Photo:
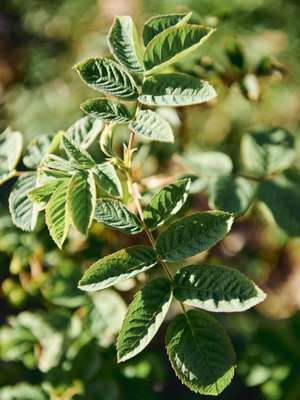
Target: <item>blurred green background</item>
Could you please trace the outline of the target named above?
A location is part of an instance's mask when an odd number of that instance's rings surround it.
[[[218,93],[218,103],[207,106],[195,106],[179,112],[163,110],[177,128],[177,142],[169,150],[155,145],[142,148],[136,162],[148,154],[148,164],[138,166],[141,177],[178,174],[179,162],[173,155],[174,151],[223,150],[235,159],[240,136],[251,129],[266,125],[281,125],[295,134],[298,144],[300,113],[300,5],[298,0],[66,0],[0,0],[0,130],[9,125],[25,134],[26,143],[36,136],[67,128],[82,116],[79,105],[93,93],[80,82],[72,68],[75,63],[87,57],[107,54],[105,37],[114,15],[132,15],[141,31],[144,22],[153,15],[191,10],[198,20],[217,27],[217,31],[193,58],[178,65],[178,69],[211,80]],[[56,399],[147,400],[157,399],[190,400],[202,397],[190,392],[178,382],[170,368],[166,354],[162,351],[164,328],[143,354],[119,367],[116,362],[114,339],[129,302],[141,281],[133,280],[115,290],[107,290],[90,298],[75,288],[83,267],[105,254],[128,244],[130,239],[95,225],[88,240],[72,234],[64,251],[57,251],[41,221],[36,233],[23,233],[12,225],[8,212],[7,200],[11,182],[0,189],[0,278],[2,282],[0,297],[0,399]],[[239,360],[237,375],[232,384],[219,399],[299,400],[300,394],[300,239],[290,239],[269,221],[258,206],[235,224],[235,228],[225,241],[214,249],[210,257],[238,267],[263,286],[270,296],[259,309],[240,314],[220,317],[232,338]],[[245,88],[230,64],[226,50],[233,39],[239,42],[245,53],[248,74],[258,76],[253,85]],[[261,59],[275,61],[274,74],[257,73]],[[189,205],[198,209],[207,207],[205,192],[192,197]],[[120,132],[119,143],[124,139]]]

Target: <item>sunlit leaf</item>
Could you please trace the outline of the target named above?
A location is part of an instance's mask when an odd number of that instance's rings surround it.
[[[156,278],[145,285],[142,290],[138,291],[133,301],[130,305],[119,335],[117,344],[118,354],[118,361],[123,362],[133,357],[142,351],[154,337],[162,323],[169,309],[172,299],[172,289],[170,281],[164,278]]]
[[[138,233],[142,231],[142,227],[138,219],[124,204],[117,200],[107,199],[101,199],[97,201],[95,212],[95,219],[100,222],[110,227],[121,231],[125,233],[133,234]]]
[[[104,123],[98,119],[88,116],[81,118],[74,123],[67,131],[67,137],[69,137],[84,149],[88,149],[90,146],[99,135],[104,127]]]
[[[243,274],[237,270],[229,267],[217,265],[192,265],[183,268],[175,275],[174,282],[175,283],[174,294],[177,299],[188,305],[197,307],[212,312],[239,312],[244,311],[256,305],[264,300],[266,296],[263,291],[259,288],[249,279]]]
[[[122,185],[115,169],[113,165],[108,162],[103,162],[105,163],[98,164],[91,170],[94,175],[96,183],[99,187],[107,193],[112,196],[118,197],[122,197],[123,192]]]
[[[68,189],[67,200],[68,213],[69,213],[71,220],[73,224],[82,234],[86,235],[94,217],[95,208],[96,204],[96,190],[94,178],[92,172],[87,172],[79,171],[74,174],[70,180]]]
[[[154,37],[148,44],[145,50],[144,57],[144,63],[147,75],[152,74],[158,70],[178,61],[201,46],[214,30],[211,28],[199,25],[193,25],[183,24],[183,25],[171,27],[163,31]]]
[[[52,238],[59,248],[61,248],[67,236],[69,229],[70,223],[70,219],[69,214],[67,208],[67,194],[68,190],[69,182],[68,180],[63,180],[60,185],[56,188],[51,197],[46,207],[46,221],[50,234]]]
[[[163,224],[180,210],[186,201],[187,199],[191,182],[190,179],[181,179],[171,184],[164,187],[155,194],[152,198],[150,202],[144,209],[144,219],[146,224],[149,228],[154,229]]]
[[[75,67],[79,75],[84,82],[94,89],[109,95],[112,95],[118,98],[129,100],[135,100],[138,94],[136,86],[132,78],[122,66],[111,60],[98,58],[91,58],[78,64]]]
[[[3,182],[8,179],[8,177],[15,168],[18,162],[22,152],[23,142],[23,138],[20,132],[13,131],[8,127],[0,136],[0,180]]]
[[[106,122],[123,123],[128,123],[131,119],[131,115],[127,107],[120,103],[115,101],[109,100],[102,98],[95,98],[97,99],[92,99],[85,102],[81,105],[81,110],[95,118],[98,118]]]
[[[198,104],[209,101],[216,97],[216,93],[213,87],[208,82],[183,74],[174,74],[162,74],[151,77],[144,82],[142,88],[142,93],[138,98],[141,103],[151,106],[186,106],[196,104]]]
[[[111,52],[118,61],[131,71],[136,72],[143,72],[143,64],[142,60],[143,56],[143,50],[142,45],[140,42],[140,38],[137,32],[135,25],[132,20],[131,16],[116,16],[110,31],[108,35],[108,41],[109,47]]]
[[[164,142],[174,142],[174,137],[172,129],[168,122],[157,113],[153,111],[149,110],[141,110],[136,114],[136,119],[130,122],[129,127],[135,134],[141,135],[149,139]]]
[[[89,168],[95,165],[95,163],[91,156],[90,156],[88,152],[83,149],[81,149],[79,145],[70,138],[65,135],[62,138],[62,144],[64,149],[66,153],[70,159],[71,160],[76,163],[83,168]]]
[[[233,218],[232,214],[219,211],[209,211],[207,212],[197,212],[177,220],[158,236],[156,248],[161,257],[167,261],[178,261],[204,251],[213,246],[225,237],[225,236],[230,230],[233,222]]]
[[[187,13],[183,14],[174,14],[154,16],[144,23],[143,38],[145,46],[157,35],[161,32],[170,27],[176,25],[181,24],[188,21],[193,13]]]
[[[130,278],[155,266],[156,262],[156,254],[152,248],[148,246],[139,245],[120,250],[101,259],[91,266],[85,273],[79,283],[79,289],[87,291],[93,291],[102,289],[116,284],[126,279]]]

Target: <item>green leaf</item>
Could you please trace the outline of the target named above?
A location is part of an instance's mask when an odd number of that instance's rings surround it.
[[[25,154],[23,158],[23,162],[28,168],[33,169],[37,169],[38,167],[43,161],[48,152],[48,150],[52,142],[52,136],[50,135],[42,135],[32,140],[32,141],[27,148]]]
[[[216,175],[221,175],[228,174],[232,171],[233,167],[232,162],[229,156],[224,153],[215,151],[209,152],[193,152],[187,153],[183,158],[184,162],[189,166],[197,173],[202,176],[212,177]]]
[[[23,140],[22,136],[20,132],[13,131],[8,127],[0,136],[0,174],[4,182],[4,177],[6,177],[5,180],[7,180],[7,175],[14,170],[18,162],[22,152]]]
[[[169,309],[172,299],[172,289],[170,281],[164,278],[156,278],[145,285],[142,290],[137,292],[133,301],[130,305],[122,326],[117,342],[118,356],[118,362],[123,362],[133,357],[142,351],[150,342],[156,334],[164,319]]]
[[[249,207],[250,206],[255,194],[256,185],[253,184],[248,180],[242,177],[236,177],[232,175],[220,175],[214,179],[209,189],[209,202],[210,208],[214,208],[230,212],[236,215],[241,215],[246,212]]]
[[[94,217],[95,208],[96,204],[96,190],[94,178],[91,172],[87,173],[82,171],[79,171],[74,174],[70,180],[69,186],[68,190],[67,201],[68,212],[71,218],[73,224],[82,234],[86,235]]]
[[[108,35],[108,44],[111,52],[116,59],[123,65],[128,69],[134,72],[143,72],[143,50],[137,30],[135,25],[132,20],[131,16],[116,16],[114,22]]]
[[[62,144],[65,151],[69,158],[83,168],[90,168],[95,165],[95,163],[91,156],[83,149],[81,149],[79,145],[70,138],[65,135],[62,138]]]
[[[145,50],[144,57],[144,63],[147,75],[152,74],[158,70],[178,61],[201,46],[214,30],[211,28],[199,25],[192,25],[184,24],[182,25],[168,28],[153,38],[148,44]]]
[[[46,205],[50,199],[50,198],[58,186],[62,183],[62,179],[50,179],[41,185],[29,192],[28,191],[28,196],[31,201],[39,204],[42,208],[46,206]]]
[[[244,311],[256,305],[264,300],[267,295],[243,274],[237,270],[229,267],[217,265],[192,265],[183,268],[175,275],[174,280],[175,287],[174,290],[174,295],[178,300],[183,302],[188,305],[198,307],[211,312],[239,312]]]
[[[156,265],[156,254],[152,248],[148,246],[138,245],[123,249],[118,251],[101,259],[91,266],[85,273],[79,283],[79,287],[81,290],[90,291],[100,290],[118,283],[132,277],[153,267]]]
[[[69,229],[70,223],[70,219],[67,207],[67,197],[69,182],[68,180],[63,180],[60,185],[56,188],[51,197],[47,205],[45,214],[46,218],[46,223],[48,227],[50,235],[59,248],[61,249],[64,242],[67,236]]]
[[[78,167],[78,165],[73,163],[73,162],[60,157],[53,154],[48,154],[45,159],[42,165],[43,172],[48,176],[57,178],[66,177],[70,177],[76,170],[75,166]]]
[[[269,128],[256,132],[247,134],[243,136],[241,145],[242,161],[246,171],[254,176],[263,177],[276,173],[288,168],[293,163],[295,156],[295,141],[293,136],[285,130],[281,128]]]
[[[151,106],[185,106],[204,103],[211,100],[217,96],[217,95],[213,87],[207,81],[200,80],[188,75],[175,73],[167,74],[156,75],[144,81],[142,88],[142,93],[138,99],[141,103]]]
[[[262,201],[266,204],[278,226],[290,236],[300,236],[300,215],[299,211],[300,197],[300,185],[285,177],[282,176],[272,180],[266,180],[259,183],[258,190],[258,199]]]
[[[158,236],[156,248],[161,257],[166,261],[179,261],[185,258],[193,256],[210,248],[223,239],[230,230],[233,222],[233,218],[232,214],[220,211],[209,211],[207,212],[198,212],[182,218],[173,223],[164,231]]]
[[[101,119],[106,122],[123,123],[128,123],[131,119],[131,115],[127,107],[120,103],[115,101],[109,100],[102,98],[95,98],[97,99],[92,99],[85,102],[81,105],[81,109],[86,113],[92,116],[92,117]]]
[[[205,395],[219,395],[229,384],[233,378],[235,366],[235,354],[231,343],[223,328],[213,317],[202,311],[191,310],[184,314],[178,315],[169,325],[166,335],[166,345],[168,356],[178,378],[192,391]]]
[[[91,58],[78,64],[75,67],[79,75],[84,82],[94,89],[109,95],[112,95],[116,97],[130,101],[136,99],[138,95],[138,91],[133,79],[122,66],[113,61],[108,59],[95,58]]]
[[[31,202],[28,197],[28,193],[36,187],[38,182],[38,178],[36,173],[29,173],[25,175],[18,178],[9,197],[9,207],[12,218],[14,224],[20,228],[25,231],[33,231],[36,225],[39,211],[39,206]]]
[[[174,142],[174,137],[172,129],[168,122],[156,112],[149,110],[141,110],[136,114],[136,119],[130,122],[129,127],[130,130],[137,134],[148,138],[149,139],[164,142]]]
[[[74,123],[67,131],[67,137],[72,139],[76,143],[83,149],[87,150],[94,141],[100,134],[104,127],[104,123],[98,119],[88,116],[81,118]]]
[[[191,183],[190,179],[183,178],[179,180],[172,184],[168,185],[164,187],[153,196],[148,206],[144,208],[144,219],[146,224],[150,229],[154,229],[163,224],[171,217],[177,213],[182,207],[186,201],[188,196]]]
[[[15,170],[14,170],[10,172],[0,172],[0,185],[4,184],[7,181],[16,176],[15,174]]]
[[[145,23],[143,33],[143,38],[145,46],[156,36],[160,33],[168,28],[181,23],[187,22],[193,13],[189,13],[181,14],[174,14],[155,16],[150,19]]]
[[[90,170],[93,172],[95,179],[97,185],[108,194],[112,196],[118,197],[122,197],[123,193],[122,185],[114,167],[111,163],[107,162],[103,162],[105,163],[98,164]]]
[[[132,234],[138,233],[143,230],[140,223],[138,218],[130,211],[128,209],[124,204],[117,200],[107,199],[102,199],[97,201],[95,212],[95,219],[100,222],[110,227],[121,231],[125,233]]]

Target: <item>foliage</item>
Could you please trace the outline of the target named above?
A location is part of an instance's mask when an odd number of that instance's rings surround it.
[[[173,385],[165,385],[160,371],[168,368],[160,353],[163,322],[167,324],[166,349],[177,376],[191,389],[199,393],[218,394],[227,386],[236,370],[238,377],[223,396],[240,397],[234,391],[241,386],[241,375],[254,394],[257,386],[262,388],[264,398],[279,399],[279,392],[288,390],[284,385],[294,379],[286,379],[298,357],[280,353],[283,344],[261,343],[255,331],[267,324],[255,313],[241,313],[264,299],[265,295],[257,285],[236,269],[222,265],[237,265],[256,281],[262,283],[272,271],[287,263],[281,253],[292,236],[299,236],[298,207],[299,177],[296,154],[293,117],[292,86],[275,84],[285,75],[285,67],[263,53],[271,40],[258,35],[251,10],[260,10],[269,25],[292,31],[278,21],[278,15],[260,5],[241,4],[239,0],[226,7],[201,2],[201,15],[182,13],[154,17],[146,22],[141,39],[131,17],[116,17],[106,40],[113,58],[106,53],[104,58],[95,56],[90,34],[85,43],[79,29],[84,19],[78,1],[73,17],[78,30],[76,36],[66,36],[69,52],[67,63],[52,55],[51,64],[37,85],[46,85],[51,74],[62,79],[72,58],[71,47],[93,57],[75,65],[83,80],[100,93],[97,98],[85,101],[80,108],[88,115],[66,129],[69,123],[68,108],[77,109],[84,86],[69,79],[64,88],[70,87],[72,100],[65,101],[63,115],[34,118],[45,130],[65,126],[57,135],[41,135],[27,147],[20,162],[22,140],[19,132],[2,134],[0,154],[5,166],[0,173],[4,180],[18,177],[9,200],[14,222],[29,232],[22,233],[5,222],[0,246],[9,245],[10,278],[5,278],[2,288],[8,302],[18,310],[18,315],[9,317],[0,338],[1,356],[5,361],[5,385],[16,381],[8,375],[20,373],[18,381],[31,383],[5,387],[0,393],[5,398],[56,398],[151,399],[172,396],[191,400],[197,397],[168,377]],[[65,0],[66,9],[55,29],[67,32],[68,14],[73,5]],[[226,31],[247,32],[247,39],[222,41]],[[224,323],[238,351],[238,369],[231,344],[219,322]],[[119,367],[115,364],[115,354],[109,346],[120,331],[117,343]],[[235,312],[229,319],[217,313],[218,322],[201,309],[211,312]],[[62,108],[64,93],[55,91],[55,109]],[[51,236],[61,250],[57,252],[43,227],[44,216]],[[35,5],[22,24],[29,28],[36,11]],[[85,23],[85,31],[93,29],[92,11]],[[130,302],[135,285],[139,288],[127,312],[124,301]],[[102,42],[94,31],[97,53]],[[51,38],[54,32],[47,22],[45,30]],[[219,22],[220,28],[201,46]],[[241,340],[250,352],[243,354]],[[27,108],[17,115],[31,115]],[[259,354],[267,354],[265,365]],[[28,131],[41,133],[32,125]],[[160,266],[168,276],[161,278]],[[164,1],[154,7],[163,9]],[[26,376],[28,368],[35,374]],[[263,286],[269,293],[268,281]],[[13,122],[21,130],[23,124]],[[40,94],[38,102],[44,104]]]

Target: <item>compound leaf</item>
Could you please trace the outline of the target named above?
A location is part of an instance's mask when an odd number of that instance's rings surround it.
[[[192,391],[205,395],[219,395],[229,384],[233,378],[235,366],[235,354],[231,343],[226,333],[221,325],[212,317],[203,311],[197,310],[191,310],[184,314],[178,315],[170,324],[167,330],[166,337],[166,345],[168,356],[178,378]]]
[[[135,119],[129,123],[129,128],[135,133],[143,136],[149,139],[164,142],[174,142],[174,137],[172,129],[168,122],[156,112],[149,110],[140,110],[137,114]]]
[[[116,16],[108,36],[108,42],[110,50],[114,57],[123,65],[128,69],[134,72],[143,72],[143,63],[142,59],[143,51],[139,36],[136,28],[130,16]]]
[[[229,267],[217,265],[192,265],[183,268],[175,275],[174,282],[175,283],[174,294],[177,299],[188,305],[198,307],[211,312],[240,312],[248,309],[265,300],[265,293],[259,288],[249,279],[243,274],[237,270]]]
[[[97,99],[92,99],[85,102],[81,105],[81,110],[95,118],[98,118],[106,122],[123,123],[128,123],[131,119],[131,115],[127,107],[120,103],[115,101],[101,98],[95,98]]]
[[[97,58],[91,58],[76,65],[75,67],[79,75],[84,82],[94,89],[109,95],[112,95],[118,98],[124,99],[129,101],[137,99],[138,93],[137,88],[132,78],[123,67],[112,60]]]
[[[142,228],[140,223],[137,217],[121,202],[117,200],[107,199],[102,199],[97,201],[95,212],[95,219],[100,222],[110,227],[121,231],[128,234],[133,234],[141,232]]]
[[[129,307],[120,332],[117,343],[118,355],[118,361],[123,362],[133,357],[142,351],[150,342],[154,337],[166,316],[172,300],[172,289],[170,281],[164,278],[156,278],[145,285],[142,290],[138,291]]]
[[[203,43],[210,35],[215,30],[211,28],[199,25],[181,24],[183,25],[171,27],[163,31],[153,38],[148,44],[145,50],[144,57],[144,63],[147,75],[152,74],[158,70],[178,61],[183,57],[200,47]]]
[[[163,224],[171,217],[179,211],[182,207],[186,201],[188,196],[189,190],[191,183],[190,179],[185,178],[179,180],[172,184],[168,185],[164,187],[155,194],[152,198],[149,204],[144,209],[144,219],[146,224],[150,229],[154,229]]]
[[[138,99],[142,103],[151,106],[185,106],[198,104],[209,101],[216,97],[215,89],[207,82],[184,74],[173,73],[171,74],[164,74],[152,76],[143,83],[142,92]]]
[[[68,211],[67,206],[67,196],[69,181],[67,180],[63,180],[53,193],[46,207],[46,223],[48,227],[50,235],[59,248],[61,248],[67,236],[69,229],[70,224],[70,220]]]
[[[71,218],[73,224],[82,234],[86,235],[94,217],[95,208],[96,204],[96,190],[94,178],[91,172],[78,171],[74,174],[70,180],[69,185],[67,199],[68,212]]]
[[[210,211],[206,212],[198,212],[182,218],[173,223],[164,231],[158,236],[156,248],[161,257],[166,261],[178,261],[204,251],[208,249],[224,238],[231,228],[233,221],[233,217],[230,213],[219,211]]]
[[[137,245],[116,252],[103,258],[92,265],[85,273],[79,283],[79,287],[81,290],[90,291],[100,290],[118,283],[134,276],[151,268],[156,265],[156,254],[151,247],[142,245]]]

